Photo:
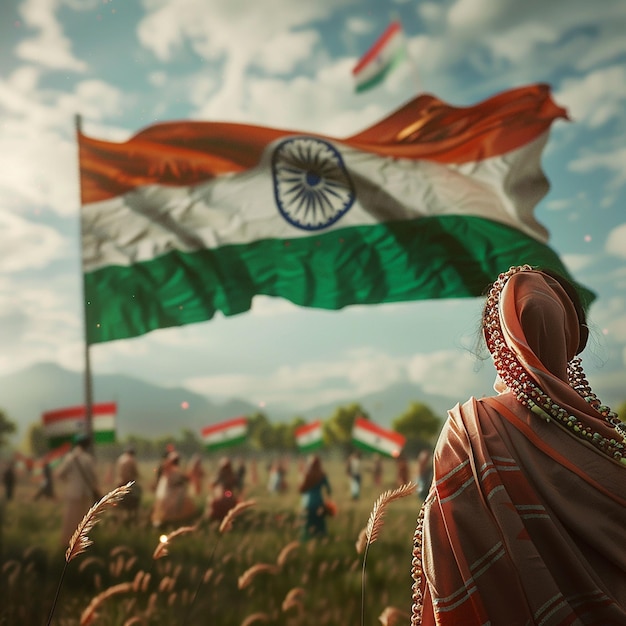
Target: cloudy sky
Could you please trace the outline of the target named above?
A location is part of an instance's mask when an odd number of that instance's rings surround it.
[[[552,188],[536,209],[537,218],[551,233],[550,242],[578,281],[593,289],[598,297],[591,310],[592,341],[583,361],[598,396],[615,405],[626,400],[626,41],[626,4],[621,0],[525,0],[437,0],[228,0],[3,0],[0,9],[0,314],[0,376],[46,360],[78,371],[83,367],[77,154],[73,117],[80,113],[85,134],[118,141],[159,120],[187,119],[231,121],[347,136],[377,121],[422,91],[432,93],[454,105],[470,105],[502,90],[529,83],[550,82],[556,102],[568,109],[572,121],[556,121],[542,162]],[[434,301],[351,308],[336,312],[301,309],[283,301],[259,298],[249,313],[185,327],[157,331],[143,337],[95,346],[90,352],[95,373],[127,373],[159,384],[182,385],[215,398],[238,396],[270,408],[278,403],[300,409],[327,402],[352,400],[402,381],[413,381],[429,392],[449,395],[452,402],[489,392],[493,375],[488,363],[478,369],[474,355],[480,312],[479,299]],[[381,87],[356,95],[351,81],[351,68],[393,18],[402,20],[411,57]]]

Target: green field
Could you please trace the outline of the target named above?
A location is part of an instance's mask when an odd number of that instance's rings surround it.
[[[339,513],[328,520],[329,534],[325,539],[294,544],[299,536],[298,466],[295,460],[289,464],[288,491],[284,494],[268,494],[265,464],[259,463],[257,484],[248,484],[244,497],[257,503],[236,518],[231,531],[221,534],[215,525],[201,525],[198,530],[172,539],[168,556],[154,560],[153,553],[163,532],[151,527],[149,518],[153,464],[142,464],[143,501],[138,524],[127,525],[116,510],[108,511],[89,536],[95,543],[67,565],[52,623],[61,626],[80,624],[81,616],[92,600],[108,589],[90,623],[105,626],[174,624],[231,626],[243,624],[308,625],[360,625],[363,596],[364,625],[381,624],[379,617],[386,607],[394,607],[407,615],[397,624],[409,623],[411,588],[410,574],[412,538],[420,502],[414,494],[388,504],[379,538],[370,547],[367,558],[364,597],[362,593],[362,557],[354,547],[360,531],[366,524],[375,501],[383,491],[396,487],[394,461],[387,461],[383,485],[376,488],[365,470],[361,500],[352,502],[342,460],[325,462]],[[37,483],[21,476],[15,500],[3,504],[0,546],[0,626],[46,624],[64,564],[65,547],[59,544],[62,486],[56,485],[57,501],[31,501]],[[271,566],[260,570],[242,590],[238,579],[257,563]],[[115,486],[105,468],[101,468],[104,490]],[[207,483],[215,469],[206,461]],[[282,550],[292,544],[282,555],[282,565],[276,564]],[[290,592],[295,602],[284,603]]]

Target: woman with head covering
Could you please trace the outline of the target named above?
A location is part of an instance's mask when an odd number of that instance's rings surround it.
[[[167,524],[180,523],[191,519],[199,512],[196,505],[188,493],[189,480],[185,474],[180,468],[180,454],[174,450],[169,452],[161,466],[161,475],[158,481],[155,496],[155,500],[151,518],[153,526],[157,528]]]
[[[308,461],[303,478],[298,488],[301,495],[301,505],[303,513],[302,539],[305,540],[314,537],[319,537],[327,535],[325,518],[326,514],[325,497],[331,495],[331,488],[327,476],[322,467],[320,456],[312,455]]]
[[[488,294],[483,316],[483,332],[497,372],[495,398],[471,399],[451,410],[434,452],[434,481],[420,513],[414,539],[412,625],[540,625],[545,626],[626,624],[626,550],[623,543],[626,518],[626,458],[624,425],[592,392],[576,355],[584,349],[588,335],[585,314],[574,288],[562,278],[524,266],[502,273]]]

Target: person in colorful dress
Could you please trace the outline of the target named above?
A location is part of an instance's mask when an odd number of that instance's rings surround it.
[[[301,500],[302,516],[303,520],[301,538],[305,540],[315,537],[322,537],[327,534],[326,521],[327,509],[325,505],[325,499],[331,495],[331,487],[327,476],[322,466],[321,460],[318,455],[312,455],[308,461],[299,489]]]
[[[487,296],[483,317],[483,332],[498,375],[495,384],[496,396],[470,400],[451,409],[433,454],[434,479],[419,516],[414,538],[412,626],[540,625],[545,626],[583,625],[602,626],[626,624],[626,550],[623,545],[626,516],[626,425],[595,396],[588,383],[578,356],[589,338],[585,312],[576,290],[562,277],[522,265],[500,275]]]

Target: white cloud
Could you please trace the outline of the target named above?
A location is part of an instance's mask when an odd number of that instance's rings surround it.
[[[592,255],[578,254],[561,254],[561,259],[566,267],[574,274],[575,274],[589,266],[595,260]]]
[[[307,31],[289,32],[281,33],[260,46],[258,53],[254,60],[254,65],[271,74],[287,74],[293,71],[300,62],[311,57],[313,48],[319,41],[319,35],[316,31],[306,30]]]
[[[571,171],[585,173],[589,173],[599,169],[603,169],[607,170],[613,174],[609,186],[612,190],[623,186],[626,182],[626,147],[622,147],[611,151],[604,151],[600,153],[591,153],[585,154],[571,161],[568,166]]]
[[[579,79],[570,79],[563,81],[559,89],[555,94],[555,99],[561,104],[567,107],[573,119],[587,125],[592,128],[597,128],[612,119],[623,115],[624,103],[626,99],[626,68],[620,65],[613,65],[587,74]]]
[[[14,272],[29,269],[36,269],[45,268],[51,261],[67,256],[67,241],[53,228],[34,222],[28,221],[16,215],[5,211],[0,213],[0,265],[4,272]]]
[[[34,37],[23,39],[16,48],[15,53],[18,58],[26,61],[33,62],[49,69],[82,72],[86,70],[87,64],[73,55],[71,49],[71,42],[65,35],[56,14],[62,4],[57,0],[24,0],[19,7],[19,11],[25,26],[39,31]]]
[[[10,373],[38,362],[56,362],[69,369],[76,370],[82,368],[82,325],[78,309],[79,273],[70,277],[52,278],[42,278],[36,282],[17,281],[9,277],[0,277],[0,339],[4,349],[0,355],[0,374]]]
[[[626,222],[616,227],[609,232],[606,242],[605,247],[606,252],[621,258],[626,259]]]
[[[363,349],[350,352],[331,361],[312,361],[298,365],[280,367],[276,370],[265,375],[226,374],[215,376],[190,378],[185,381],[185,386],[199,393],[211,396],[224,397],[246,397],[258,402],[263,401],[268,405],[275,404],[283,404],[302,409],[329,402],[339,401],[382,390],[395,383],[407,379],[405,360],[369,349]]]

